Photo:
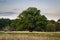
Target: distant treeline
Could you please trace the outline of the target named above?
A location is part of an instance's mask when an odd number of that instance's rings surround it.
[[[29,32],[36,31],[44,31],[47,32],[45,31],[50,32],[60,31],[60,19],[57,20],[57,22],[54,20],[46,20],[48,19],[44,16],[46,15],[41,15],[40,13],[41,11],[34,7],[29,7],[29,8],[25,10],[21,13],[18,15],[17,19],[12,20],[8,19],[0,18],[0,31],[31,31]]]

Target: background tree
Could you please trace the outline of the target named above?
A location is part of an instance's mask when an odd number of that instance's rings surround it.
[[[52,31],[52,32],[56,31],[56,25],[51,23],[47,24],[47,31],[50,31],[48,32]]]
[[[58,19],[56,25],[56,30],[59,31],[60,31],[60,19]]]
[[[50,23],[55,24],[56,24],[56,21],[54,20],[49,20]]]
[[[0,21],[0,30],[6,29],[5,28],[5,27],[10,26],[11,22],[11,20],[9,19],[5,19],[1,18]]]

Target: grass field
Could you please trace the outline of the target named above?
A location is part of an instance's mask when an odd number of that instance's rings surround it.
[[[22,31],[24,32],[18,31],[14,31],[12,32],[0,32],[0,40],[60,40],[60,32],[26,32]]]

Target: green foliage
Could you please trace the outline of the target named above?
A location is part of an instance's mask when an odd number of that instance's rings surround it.
[[[51,23],[47,24],[47,31],[56,31],[56,25]]]
[[[1,18],[0,21],[0,30],[4,30],[2,29],[5,28],[5,27],[10,25],[11,21],[10,19],[5,19]]]
[[[24,20],[16,19],[10,24],[10,27],[11,25],[10,30],[16,31],[14,30],[19,31],[25,30],[24,29],[23,24],[24,26],[23,21]]]
[[[40,10],[36,9],[38,8],[33,7],[29,7],[28,9],[24,11],[18,16],[19,20],[23,20],[19,22],[22,23],[19,25],[24,25],[21,27],[27,27],[24,29],[30,30],[28,31],[32,31],[38,27],[42,29],[40,29],[39,30],[43,29],[44,31],[45,29],[45,27],[47,23],[47,18],[43,15],[40,14]]]
[[[56,30],[59,31],[60,31],[60,23],[57,23],[56,26]]]
[[[59,18],[56,24],[56,30],[59,31],[60,31],[60,20]]]
[[[56,24],[57,23],[53,20],[49,20],[52,24]]]

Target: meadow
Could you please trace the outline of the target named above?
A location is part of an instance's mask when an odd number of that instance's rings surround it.
[[[0,40],[60,40],[60,32],[34,32],[22,31],[23,32],[19,31],[13,31],[11,32],[0,32]]]

